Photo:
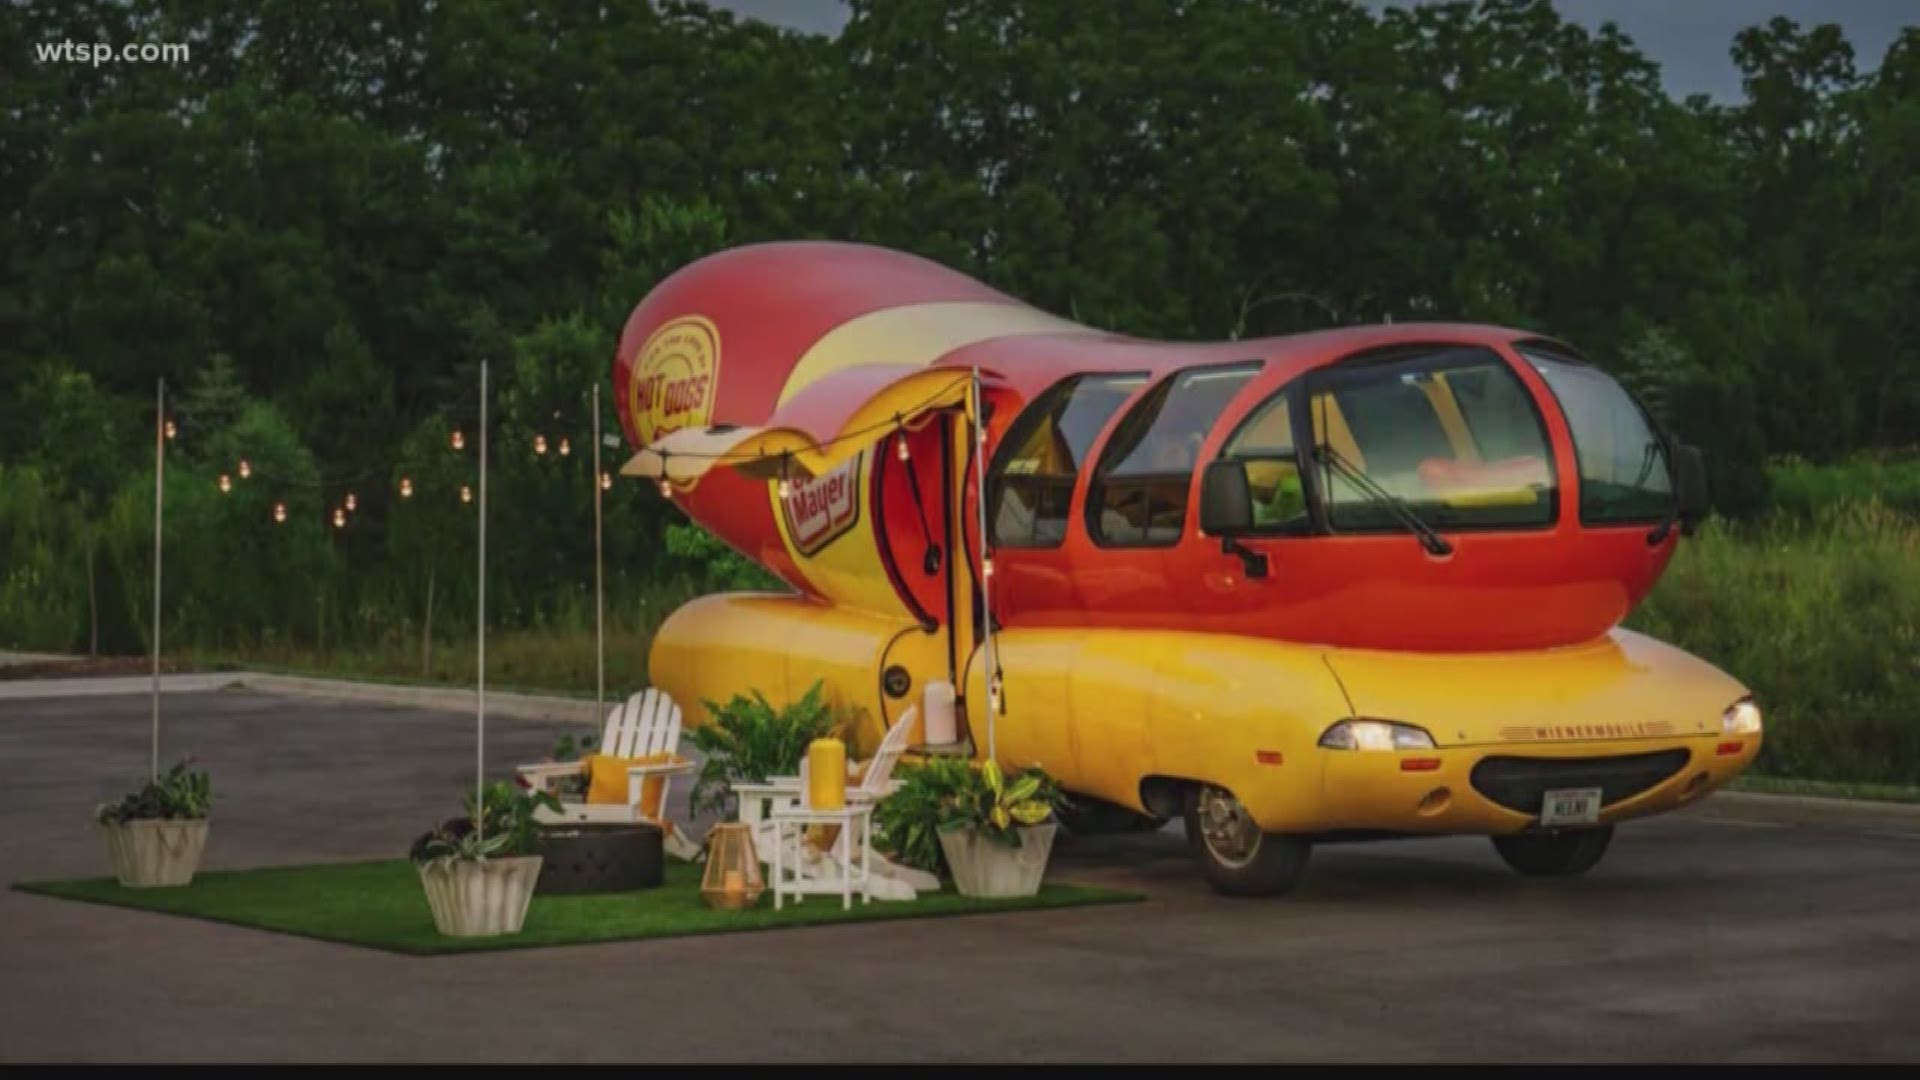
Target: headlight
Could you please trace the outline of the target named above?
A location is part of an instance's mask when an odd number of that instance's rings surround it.
[[[1723,735],[1749,735],[1761,733],[1762,728],[1762,715],[1756,704],[1750,699],[1744,699],[1731,706],[1723,713],[1722,722]]]
[[[1388,721],[1355,719],[1339,721],[1325,731],[1317,743],[1323,748],[1356,750],[1404,750],[1433,749],[1435,745],[1430,735],[1423,729],[1413,725]]]

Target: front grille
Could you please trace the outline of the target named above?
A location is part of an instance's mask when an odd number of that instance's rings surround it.
[[[1498,756],[1485,757],[1473,769],[1469,778],[1475,791],[1505,808],[1528,814],[1539,814],[1547,790],[1583,788],[1601,788],[1603,805],[1609,805],[1644,792],[1677,773],[1686,764],[1689,754],[1684,748],[1638,754],[1581,758],[1542,758]]]

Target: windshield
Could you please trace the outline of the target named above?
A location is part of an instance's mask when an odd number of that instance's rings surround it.
[[[1580,477],[1580,516],[1583,524],[1642,524],[1660,521],[1671,512],[1673,497],[1666,447],[1637,403],[1614,379],[1592,365],[1559,359],[1534,350],[1521,349],[1522,356],[1535,367],[1552,390],[1564,414],[1575,445]]]
[[[1430,525],[1440,528],[1536,527],[1551,524],[1556,504],[1551,452],[1533,399],[1515,373],[1496,353],[1480,348],[1444,348],[1405,358],[1365,361],[1335,368],[1315,382],[1308,408],[1316,445],[1323,445]],[[1364,490],[1365,485],[1325,463],[1318,471],[1329,523],[1336,531],[1384,531],[1404,528],[1392,506]]]

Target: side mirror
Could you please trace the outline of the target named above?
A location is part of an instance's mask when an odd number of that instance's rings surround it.
[[[1213,536],[1229,538],[1250,533],[1253,528],[1252,497],[1245,462],[1231,459],[1222,459],[1206,463],[1202,479],[1199,525],[1202,532]]]
[[[1696,526],[1706,518],[1709,510],[1709,499],[1703,455],[1698,447],[1682,444],[1676,447],[1675,475],[1677,483],[1676,498],[1679,518],[1684,532],[1690,534]]]
[[[1200,529],[1204,533],[1222,538],[1222,552],[1238,555],[1249,579],[1263,579],[1269,575],[1268,557],[1241,544],[1237,537],[1253,532],[1252,495],[1245,463],[1237,460],[1223,459],[1209,462],[1205,467],[1202,477],[1200,513]]]

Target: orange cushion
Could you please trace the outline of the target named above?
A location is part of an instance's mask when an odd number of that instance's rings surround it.
[[[589,755],[584,759],[589,777],[586,803],[594,805],[627,805],[629,792],[628,769],[633,766],[671,763],[678,759],[671,753],[657,753],[641,757],[627,758],[605,755]],[[641,816],[655,820],[660,820],[662,796],[666,778],[658,774],[644,778],[639,806]]]

